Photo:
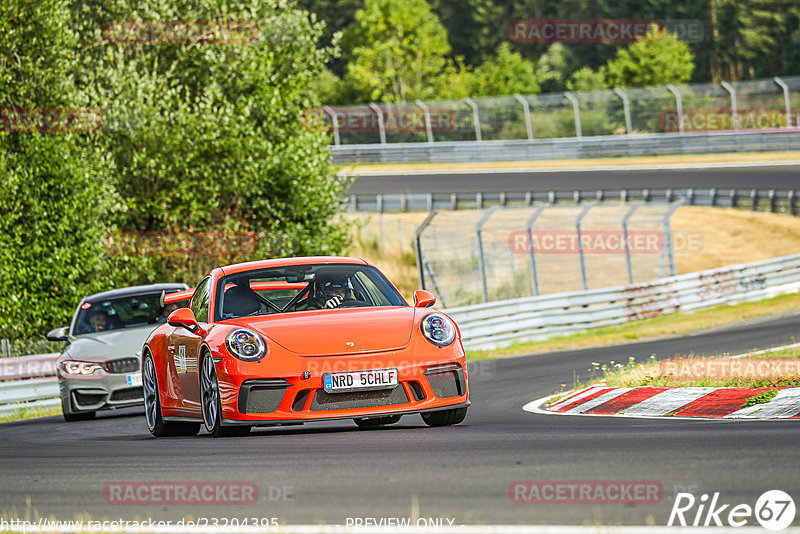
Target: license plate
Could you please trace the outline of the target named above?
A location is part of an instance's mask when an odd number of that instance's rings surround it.
[[[398,385],[398,373],[397,369],[383,369],[379,370],[369,370],[349,372],[331,373],[327,373],[323,375],[323,389],[327,392],[342,392],[371,390],[392,389]]]
[[[132,386],[142,386],[143,382],[142,381],[142,375],[140,374],[133,374],[131,375],[127,375],[126,377],[126,381],[127,385]]]

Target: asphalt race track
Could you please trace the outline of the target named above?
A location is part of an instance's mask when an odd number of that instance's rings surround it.
[[[521,406],[573,382],[574,373],[585,376],[592,362],[623,361],[629,356],[730,353],[789,343],[800,333],[800,313],[762,322],[754,322],[683,337],[621,346],[476,362],[470,377],[472,407],[463,425],[429,430],[417,415],[405,417],[399,424],[381,429],[359,429],[350,422],[258,429],[246,438],[213,439],[204,433],[194,438],[153,439],[147,431],[141,410],[103,414],[94,421],[67,424],[57,417],[0,425],[0,502],[4,515],[62,518],[178,520],[188,515],[197,518],[278,518],[281,522],[345,524],[348,517],[451,518],[458,524],[666,524],[675,490],[684,488],[695,493],[720,491],[722,502],[753,504],[765,490],[778,489],[800,496],[797,457],[800,421],[734,422],[707,420],[637,419],[540,415],[523,412]],[[512,504],[507,493],[513,480],[609,480],[658,481],[664,485],[664,498],[659,504]],[[104,499],[105,484],[134,481],[189,481],[251,481],[259,486],[259,502],[253,505],[108,505]]]
[[[627,169],[620,167],[604,170],[571,169],[554,172],[540,170],[516,172],[501,172],[490,170],[473,173],[454,171],[434,171],[428,174],[407,174],[395,173],[379,176],[362,176],[356,179],[349,190],[349,194],[432,193],[473,192],[515,192],[561,190],[585,190],[643,188],[655,189],[682,188],[753,189],[797,189],[800,184],[800,166],[793,164],[762,165],[755,166],[715,167],[669,169],[649,168]]]

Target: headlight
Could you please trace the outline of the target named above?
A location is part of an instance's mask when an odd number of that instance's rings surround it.
[[[237,328],[228,334],[226,341],[226,346],[229,352],[237,358],[246,361],[255,361],[259,360],[265,356],[267,351],[266,345],[261,336],[248,329],[242,328]]]
[[[62,363],[62,369],[66,374],[73,375],[89,375],[101,369],[101,365],[97,363],[70,361],[66,361]]]
[[[446,317],[437,313],[432,313],[423,318],[421,324],[421,328],[424,335],[430,342],[440,347],[448,345],[454,341],[456,329],[452,322]]]

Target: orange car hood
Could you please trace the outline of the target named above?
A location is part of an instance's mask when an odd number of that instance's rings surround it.
[[[294,312],[248,319],[247,324],[288,350],[303,356],[319,356],[349,354],[400,349],[409,343],[414,322],[414,308],[409,306],[402,307],[358,308]]]

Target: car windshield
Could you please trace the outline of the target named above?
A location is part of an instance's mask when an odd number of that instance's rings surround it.
[[[406,306],[407,304],[399,293],[377,269],[366,265],[338,264],[296,265],[238,273],[224,277],[218,282],[215,316],[215,321],[247,316],[336,308],[391,306]]]
[[[73,327],[73,335],[84,335],[99,332],[154,325],[165,322],[168,315],[177,308],[188,306],[188,300],[160,306],[161,291],[157,292],[129,296],[113,299],[87,300],[81,304],[78,314]]]

